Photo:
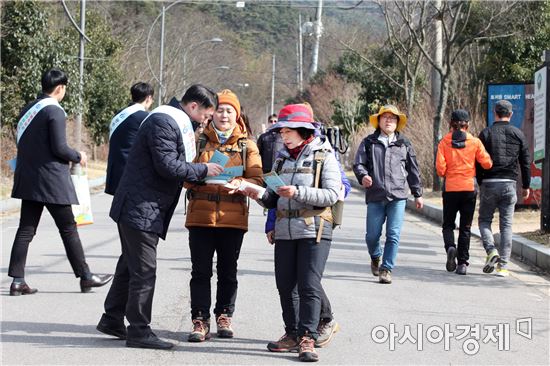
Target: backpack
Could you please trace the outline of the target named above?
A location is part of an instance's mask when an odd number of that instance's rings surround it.
[[[314,178],[314,188],[320,188],[321,177],[322,169],[326,156],[327,150],[319,150],[314,153],[313,171],[315,175]],[[341,226],[343,219],[343,213],[344,201],[338,200],[335,204],[331,206],[332,218],[332,224],[333,228]],[[273,170],[278,174],[280,173],[283,163],[287,159],[283,157],[279,157],[274,163]]]
[[[243,137],[238,140],[237,144],[239,148],[237,149],[229,148],[221,149],[217,148],[221,152],[241,152],[241,157],[243,168],[243,172],[246,171],[247,143],[248,137]],[[197,157],[199,157],[205,149],[208,141],[206,134],[202,133],[198,137],[196,145]]]

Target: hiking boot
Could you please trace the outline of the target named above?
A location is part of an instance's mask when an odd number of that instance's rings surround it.
[[[495,266],[498,262],[500,258],[498,251],[496,249],[492,249],[487,255],[485,264],[483,268],[483,272],[486,273],[492,273],[495,268]]]
[[[459,264],[456,269],[456,274],[462,275],[466,275],[467,273],[467,264],[462,263],[464,264]]]
[[[387,269],[383,268],[381,270],[380,268],[379,278],[379,282],[383,284],[391,284],[392,282],[391,272]]]
[[[300,337],[299,342],[299,360],[303,362],[317,362],[319,359],[314,347],[315,343],[315,340],[309,336],[304,336]]]
[[[208,320],[196,319],[192,319],[193,327],[193,331],[189,334],[188,338],[188,342],[202,342],[211,338],[210,331],[210,324]]]
[[[329,344],[334,336],[340,329],[339,324],[333,319],[331,320],[320,320],[317,330],[318,330],[318,337],[315,343],[315,347],[321,348]]]
[[[456,270],[457,266],[456,259],[456,247],[452,246],[448,248],[447,253],[446,269],[448,272],[452,272]]]
[[[510,274],[507,268],[499,263],[496,267],[496,276],[501,277],[508,277]]]
[[[278,341],[274,342],[268,342],[267,349],[272,352],[294,352],[298,351],[299,346],[297,336],[289,334],[284,334]]]
[[[372,259],[371,260],[371,270],[373,275],[375,276],[379,276],[379,267],[381,262],[381,258],[379,256],[378,258]]]
[[[217,336],[220,338],[233,338],[234,334],[232,329],[231,326],[231,317],[230,317],[225,314],[221,314],[216,318],[217,328]]]

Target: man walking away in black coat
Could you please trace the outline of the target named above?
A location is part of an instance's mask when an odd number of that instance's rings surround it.
[[[127,164],[113,200],[109,216],[117,223],[122,247],[122,253],[118,261],[114,280],[104,304],[105,312],[96,327],[100,332],[126,340],[126,347],[161,349],[170,349],[174,345],[158,338],[152,331],[150,327],[153,297],[156,278],[156,250],[159,238],[165,239],[169,223],[178,202],[184,181],[195,182],[201,181],[207,176],[217,176],[224,170],[220,165],[211,163],[191,163],[195,153],[194,148],[193,133],[191,122],[203,123],[210,119],[217,105],[217,95],[209,89],[200,85],[193,85],[186,92],[181,101],[174,99],[167,105],[159,106],[143,121],[129,155]],[[129,327],[125,328],[124,317],[129,321]]]
[[[76,193],[70,178],[69,163],[78,164],[86,164],[86,153],[72,150],[67,144],[65,131],[66,115],[59,102],[64,98],[68,81],[66,74],[58,69],[51,69],[44,73],[41,80],[42,92],[35,100],[24,107],[20,115],[17,130],[17,156],[12,197],[22,199],[19,225],[12,248],[8,275],[14,279],[10,287],[10,296],[27,295],[36,293],[37,289],[30,288],[25,281],[24,272],[29,245],[35,235],[44,207],[49,211],[59,230],[68,259],[77,278],[80,278],[81,292],[88,292],[94,287],[103,286],[112,279],[112,275],[100,276],[91,273],[87,264],[70,204],[78,204]]]
[[[150,84],[143,82],[136,82],[131,88],[132,103],[114,116],[110,124],[109,139],[109,150],[105,191],[106,194],[114,195],[127,162],[128,155],[136,137],[139,128],[141,123],[148,115],[148,111],[153,103],[154,89]]]

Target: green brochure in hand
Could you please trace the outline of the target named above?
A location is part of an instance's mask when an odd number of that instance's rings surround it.
[[[280,177],[277,173],[273,172],[270,172],[262,175],[266,184],[269,188],[275,192],[277,192],[278,188],[282,186],[286,186],[287,185]]]
[[[221,174],[217,176],[207,177],[205,178],[205,182],[211,184],[225,184],[230,180],[234,178],[242,176],[245,168],[241,165],[240,166],[226,167]]]
[[[229,160],[229,156],[226,155],[217,150],[215,150],[214,153],[209,161],[211,163],[215,163],[220,165],[223,167],[226,165]]]

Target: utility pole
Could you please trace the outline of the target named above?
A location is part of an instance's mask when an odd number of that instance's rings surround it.
[[[302,93],[303,91],[303,39],[302,24],[302,20],[301,13],[299,13],[299,27],[298,60],[298,82],[299,92]]]
[[[312,62],[309,75],[310,79],[314,77],[318,70],[318,63],[319,53],[320,41],[322,30],[322,25],[321,18],[322,12],[323,0],[319,0],[317,9],[316,14],[316,19],[314,29],[314,36],[315,38],[313,51],[312,56]]]
[[[85,41],[85,22],[86,0],[81,0],[80,7],[80,38],[79,61],[79,76],[78,99],[78,109],[75,122],[75,129],[74,133],[75,143],[75,147],[77,151],[81,150],[82,119],[83,115],[83,101],[84,79],[84,63]],[[80,164],[73,164],[73,166],[71,174],[79,175],[81,170]]]
[[[163,5],[162,12],[161,20],[160,51],[160,57],[159,82],[158,105],[159,107],[162,103],[162,100],[164,87],[163,82],[163,75],[164,53],[164,42],[165,20],[165,13],[166,9]]]
[[[541,209],[540,230],[547,233],[550,232],[550,103],[549,99],[550,95],[550,84],[547,79],[550,75],[550,49],[544,52],[543,64],[535,71],[534,80],[535,84],[534,107],[534,161],[538,162],[542,160],[542,179],[541,202]]]
[[[272,76],[271,95],[271,116],[274,112],[274,106],[275,86],[275,54],[273,54],[272,59]]]

